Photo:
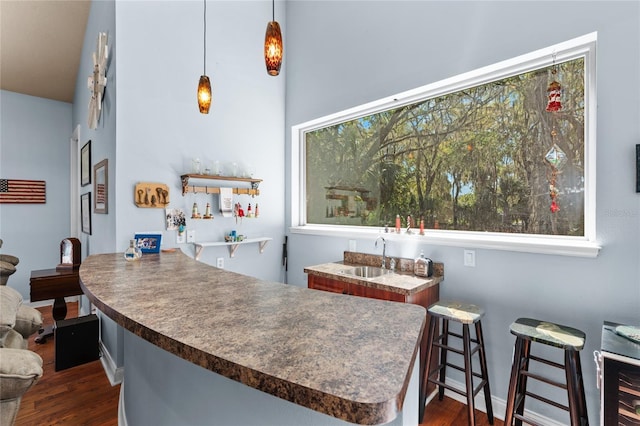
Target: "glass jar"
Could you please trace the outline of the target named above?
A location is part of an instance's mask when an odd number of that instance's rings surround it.
[[[124,252],[124,256],[125,260],[130,261],[134,261],[139,260],[142,256],[142,252],[140,248],[136,246],[136,241],[135,239],[131,239],[129,244],[129,248]]]

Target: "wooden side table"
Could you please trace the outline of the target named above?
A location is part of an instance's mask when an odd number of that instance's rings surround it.
[[[79,275],[77,269],[46,269],[44,270],[35,270],[31,272],[30,285],[30,298],[31,302],[54,299],[52,314],[55,321],[64,320],[68,311],[64,297],[79,295],[83,294],[79,284]],[[38,332],[41,334],[35,339],[36,343],[45,343],[48,337],[53,336],[53,326],[47,326]]]

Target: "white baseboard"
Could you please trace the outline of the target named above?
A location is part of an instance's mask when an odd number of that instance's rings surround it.
[[[121,384],[119,396],[118,413],[118,426],[127,426],[128,424],[126,416],[125,407],[125,403],[124,394],[125,388],[122,382]]]
[[[526,416],[538,424],[548,426],[566,426],[566,424],[536,413],[529,410],[525,409],[525,416]],[[506,411],[506,401],[502,399],[492,396],[491,398],[494,417],[504,421],[504,415]],[[479,392],[474,401],[475,408],[482,412],[486,413],[486,406],[483,392]],[[455,392],[446,389],[444,394],[448,397],[464,404],[467,402],[465,397]],[[447,377],[445,382],[449,385],[455,388],[463,391],[465,388],[465,384],[461,382],[453,380]],[[430,397],[428,401],[437,395],[437,389]]]
[[[111,385],[111,387],[122,383],[124,375],[124,367],[117,367],[111,356],[109,352],[101,340],[99,341],[100,351],[102,355],[100,358],[104,370]]]

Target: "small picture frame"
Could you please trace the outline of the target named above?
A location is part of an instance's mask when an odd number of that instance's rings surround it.
[[[636,144],[636,193],[640,193],[640,144]]]
[[[108,160],[104,159],[94,166],[94,213],[103,214],[108,214]]]
[[[160,251],[162,234],[135,234],[136,243],[137,247],[141,249],[142,253],[159,253]]]
[[[80,163],[80,168],[81,186],[85,186],[91,184],[91,173],[90,169],[91,165],[91,142],[90,140],[81,148]]]
[[[92,193],[88,192],[81,195],[81,227],[82,232],[90,235],[92,234],[91,219],[91,194]]]

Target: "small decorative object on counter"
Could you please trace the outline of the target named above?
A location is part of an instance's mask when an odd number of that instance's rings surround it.
[[[200,213],[199,215],[197,203],[194,202],[192,209],[192,214],[191,218],[194,219],[200,219],[201,217]]]
[[[210,203],[207,203],[206,206],[205,213],[203,217],[205,219],[212,219],[213,217],[211,213],[211,208]]]
[[[424,220],[422,217],[420,220],[420,228],[419,235],[424,235]]]
[[[414,262],[414,273],[416,276],[429,277],[433,276],[433,264],[432,260],[424,257],[424,254],[421,250],[420,256]]]
[[[409,214],[407,217],[406,223],[407,225],[406,234],[409,235],[412,233],[411,230],[412,224],[411,217]]]
[[[249,202],[247,209],[247,217],[251,218],[252,216],[253,218],[253,214],[251,205]]]
[[[139,260],[142,256],[142,252],[140,248],[136,246],[136,239],[131,239],[129,245],[129,246],[125,252],[124,251],[124,256],[125,260],[130,261],[134,261]]]
[[[400,233],[401,225],[401,220],[399,214],[396,215],[395,228],[395,232],[399,234]]]
[[[257,203],[256,203],[254,216],[257,218],[259,215],[259,207]]]

